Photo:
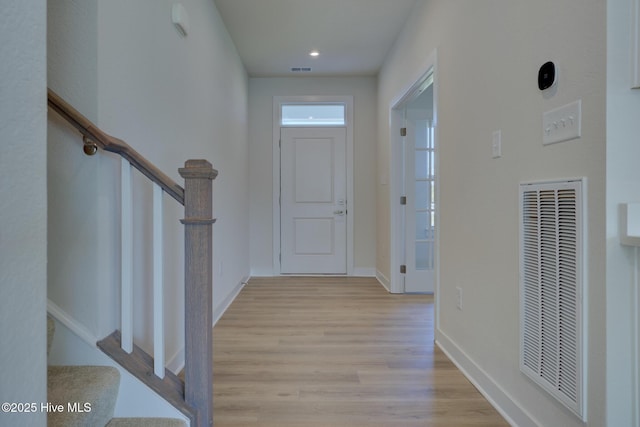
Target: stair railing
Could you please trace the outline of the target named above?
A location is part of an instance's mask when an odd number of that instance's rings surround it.
[[[218,173],[207,160],[188,160],[178,173],[186,180],[184,189],[125,142],[106,134],[53,91],[48,89],[48,105],[82,134],[85,154],[94,155],[98,148],[121,155],[121,257],[121,331],[117,331],[96,344],[107,354],[161,395],[190,418],[192,427],[213,426],[212,259],[212,226],[215,221],[212,217],[212,182]],[[163,193],[167,193],[185,208],[185,217],[181,222],[185,227],[185,373],[183,381],[165,367],[164,348],[164,330],[162,260],[163,249],[162,226],[163,217],[162,202]],[[133,210],[131,172],[132,166],[153,182],[153,303],[154,354],[152,358],[133,343]]]

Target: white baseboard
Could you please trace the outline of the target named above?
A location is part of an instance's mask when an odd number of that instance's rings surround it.
[[[63,325],[89,345],[97,348],[97,344],[98,338],[82,324],[70,315],[64,310],[48,298],[47,300],[47,311],[52,317]]]
[[[213,317],[213,327],[226,311],[250,279],[250,276],[244,276],[241,280],[235,287],[228,295],[222,303],[214,310]]]
[[[490,375],[479,366],[456,344],[444,333],[440,329],[436,333],[436,344],[500,414],[501,414],[510,425],[516,427],[538,427],[540,424],[505,391]]]
[[[250,279],[250,276],[246,276],[240,281],[228,295],[222,303],[217,306],[213,313],[213,323],[212,327],[215,325],[232,303]],[[185,362],[185,350],[182,346],[168,361],[166,366],[171,372],[178,373],[184,368]]]
[[[391,292],[390,287],[390,279],[388,278],[378,270],[376,270],[376,272],[375,276],[379,283],[389,292]]]
[[[355,277],[376,277],[376,272],[375,268],[354,268],[353,271],[352,276]]]

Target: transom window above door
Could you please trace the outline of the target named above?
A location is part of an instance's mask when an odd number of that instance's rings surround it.
[[[303,104],[281,104],[281,126],[311,126],[315,127],[330,126],[346,126],[345,113],[346,109],[344,104],[312,103],[305,103]]]

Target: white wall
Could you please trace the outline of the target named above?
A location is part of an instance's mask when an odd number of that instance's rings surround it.
[[[99,181],[100,171],[112,161],[101,156],[87,157],[82,153],[82,138],[54,112],[50,111],[48,127],[48,192],[49,204],[48,217],[49,231],[48,297],[70,313],[96,335],[111,333],[115,327],[113,320],[99,331],[100,317],[112,309],[116,295],[111,281],[101,280],[103,276],[96,273],[104,264],[108,264],[114,253],[102,254],[106,248],[100,249],[100,240],[95,237],[102,230],[107,230],[117,238],[111,229],[113,221],[104,225],[97,202],[107,194],[114,198],[115,185],[106,185]],[[84,2],[48,2],[47,43],[48,86],[56,91],[92,121],[97,124],[97,0],[91,0]],[[100,298],[100,289],[111,289],[111,299]]]
[[[250,180],[251,242],[251,271],[254,276],[273,276],[273,162],[272,158],[273,136],[273,96],[334,95],[354,95],[354,209],[354,270],[373,273],[375,266],[375,155],[376,127],[375,123],[376,105],[376,79],[368,77],[332,78],[250,78],[249,89]]]
[[[605,2],[594,0],[515,2],[504,0],[469,1],[456,0],[420,0],[379,75],[378,134],[378,177],[390,176],[389,111],[391,100],[416,79],[425,59],[437,48],[438,143],[440,174],[440,258],[439,329],[435,332],[439,342],[517,425],[582,426],[580,420],[519,373],[518,254],[518,183],[524,181],[586,176],[588,180],[588,305],[584,308],[589,325],[588,426],[605,426],[605,232]],[[583,118],[582,139],[543,147],[541,118],[543,112],[582,98]],[[389,185],[378,185],[378,240],[377,269],[388,274],[390,252]],[[537,88],[538,67],[550,59],[559,67],[558,89],[545,96]],[[502,129],[503,158],[491,159],[492,131]],[[456,287],[463,288],[463,311],[456,310]]]
[[[606,155],[607,177],[607,244],[607,289],[606,294],[607,310],[607,421],[609,426],[640,426],[640,406],[638,367],[640,356],[637,351],[640,335],[638,317],[640,310],[638,298],[640,272],[637,267],[640,260],[635,249],[621,246],[619,242],[619,220],[620,204],[640,201],[640,169],[637,164],[640,157],[640,145],[637,140],[640,133],[640,123],[637,119],[640,108],[640,90],[630,90],[630,48],[631,34],[629,15],[631,0],[608,0],[607,5],[607,148]]]
[[[46,180],[46,2],[42,0],[7,0],[2,3],[3,12],[0,18],[0,105],[0,215],[2,222],[0,229],[0,349],[0,402],[46,402],[46,265],[47,261]],[[0,425],[23,426],[46,426],[46,414],[37,412],[32,414],[16,413],[0,413]]]
[[[182,0],[190,17],[190,33],[183,38],[171,24],[171,0],[89,2],[63,1],[49,2],[49,37],[52,54],[49,61],[50,86],[105,131],[124,140],[177,182],[182,183],[178,170],[188,158],[206,158],[220,173],[214,185],[214,215],[219,220],[214,226],[214,310],[219,312],[226,300],[236,292],[249,274],[249,217],[247,108],[248,82],[245,70],[213,2],[209,0]],[[94,157],[81,155],[81,138],[51,113],[50,131],[50,227],[56,230],[49,247],[50,256],[55,260],[50,267],[50,299],[100,338],[118,328],[119,240],[119,158],[103,151]],[[184,216],[181,206],[165,195],[165,304],[167,336],[165,357],[179,368],[183,349],[183,229],[178,220]],[[151,351],[150,267],[151,185],[135,172],[134,200],[140,203],[134,215],[136,241],[134,245],[135,285],[135,304],[142,309],[136,316],[135,336],[141,346]]]

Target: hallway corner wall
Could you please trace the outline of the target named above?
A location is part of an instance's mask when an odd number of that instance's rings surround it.
[[[2,3],[3,14],[0,18],[0,105],[0,215],[2,222],[0,229],[0,356],[0,402],[46,402],[47,393],[46,342],[46,273],[47,255],[46,108],[46,2],[42,0],[9,0]],[[46,426],[46,414],[42,412],[24,413],[20,411],[9,413],[3,411],[0,415],[0,425],[22,426]]]
[[[425,58],[437,50],[437,141],[440,193],[439,205],[440,283],[435,295],[439,303],[437,341],[501,410],[517,425],[557,425],[576,427],[606,425],[605,290],[605,145],[606,3],[598,0],[516,2],[497,0],[470,2],[459,0],[419,0],[408,22],[387,58],[379,77],[378,144],[377,268],[384,274],[388,273],[390,249],[389,186],[384,184],[390,175],[389,114],[390,104],[406,86],[414,82]],[[519,218],[518,187],[521,182],[571,178],[587,177],[588,260],[584,315],[588,323],[587,425],[519,372]],[[542,113],[577,100],[582,99],[582,138],[548,146],[542,145]],[[560,70],[556,88],[543,93],[537,87],[538,67],[552,59]],[[492,133],[502,130],[502,158],[492,159]],[[458,287],[465,298],[461,309],[457,309]]]

